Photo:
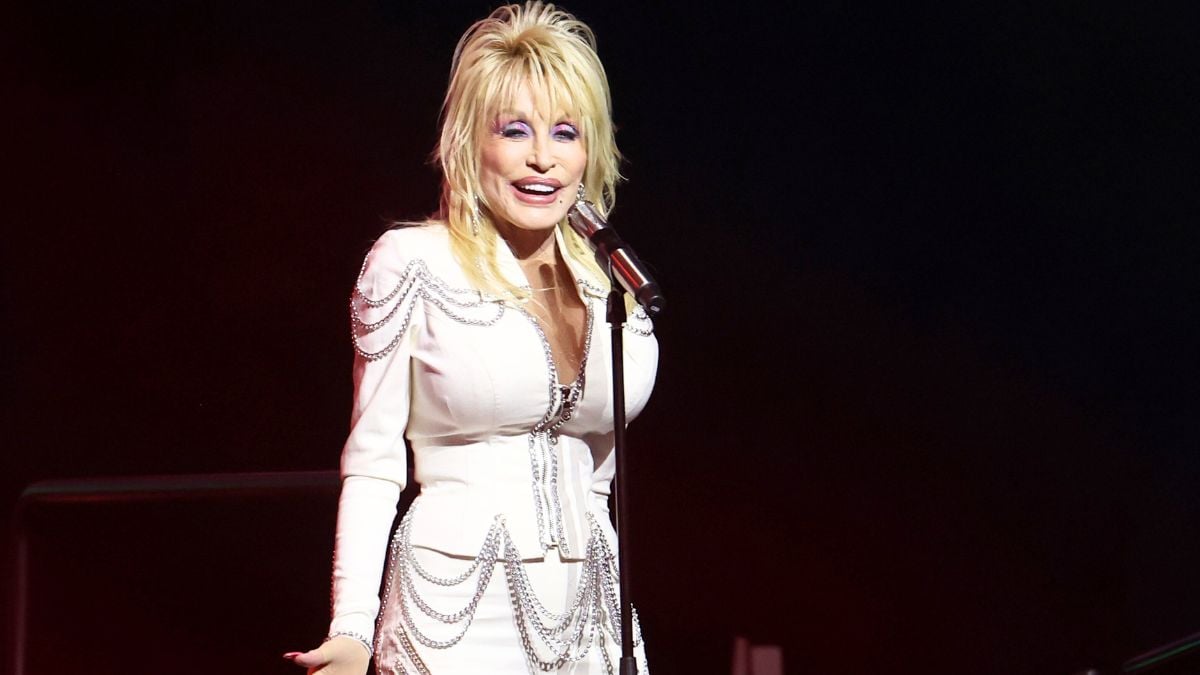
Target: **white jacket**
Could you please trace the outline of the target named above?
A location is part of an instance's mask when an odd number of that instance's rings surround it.
[[[388,230],[369,252],[351,302],[356,351],[351,429],[342,454],[343,483],[336,542],[331,633],[349,633],[371,640],[378,610],[378,590],[397,499],[406,479],[405,438],[412,444],[415,480],[422,486],[410,533],[412,544],[460,556],[476,556],[497,516],[501,517],[522,558],[538,558],[553,544],[568,558],[582,558],[588,535],[589,511],[615,546],[606,504],[616,464],[612,453],[611,338],[604,314],[607,294],[583,267],[564,255],[579,286],[589,316],[583,371],[573,390],[558,381],[549,347],[536,321],[517,304],[490,298],[473,290],[451,252],[448,231],[439,225]],[[644,408],[655,380],[658,351],[649,318],[638,308],[632,312],[624,334],[626,410],[630,421]],[[496,247],[502,273],[513,285],[526,285],[524,274],[506,246]]]

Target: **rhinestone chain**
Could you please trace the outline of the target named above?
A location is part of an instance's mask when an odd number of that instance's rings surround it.
[[[548,372],[548,393],[549,405],[543,417],[530,432],[528,444],[533,478],[532,487],[543,552],[548,551],[551,545],[557,544],[562,550],[563,555],[570,555],[562,515],[562,507],[558,491],[557,430],[572,418],[585,389],[587,364],[590,354],[595,311],[593,303],[585,303],[587,312],[584,348],[577,379],[569,385],[560,385],[551,347],[548,338],[535,317],[521,306],[515,307],[532,325],[541,342]],[[546,525],[547,509],[553,524],[553,531]]]
[[[653,334],[653,324],[652,320],[641,305],[635,305],[633,312],[629,320],[624,325],[625,329],[634,334],[641,336],[649,336]]]
[[[366,271],[367,261],[364,262],[350,299],[352,341],[359,356],[370,361],[380,360],[393,351],[402,339],[408,327],[418,299],[423,299],[439,309],[452,320],[468,325],[484,327],[493,325],[501,319],[505,311],[505,304],[487,299],[477,290],[451,287],[429,271],[422,259],[415,259],[405,267],[393,288],[381,298],[371,298],[362,287],[362,279]],[[390,324],[402,310],[403,316],[392,339],[382,348],[373,352],[363,349],[360,339]],[[366,308],[379,309],[395,301],[394,305],[383,317],[375,321],[366,321],[363,316]],[[492,310],[480,316],[468,316],[467,312],[474,310],[477,315],[484,306]]]
[[[393,583],[399,583],[399,598],[402,626],[396,629],[397,636],[406,654],[420,673],[428,673],[411,638],[428,648],[447,649],[461,641],[471,623],[497,564],[503,565],[511,604],[523,648],[531,664],[546,672],[586,658],[594,645],[600,652],[607,672],[614,672],[605,644],[620,633],[620,619],[617,611],[615,557],[593,515],[589,511],[589,538],[576,591],[563,612],[555,612],[545,607],[533,588],[517,547],[513,543],[502,516],[497,515],[478,554],[466,571],[450,578],[432,574],[418,563],[411,542],[411,522],[418,503],[414,503],[402,521],[392,542],[384,598],[392,599]],[[429,582],[446,588],[466,583],[477,574],[471,597],[460,611],[449,613],[438,612],[419,594],[413,574]],[[418,628],[412,612],[413,607],[436,622],[461,627],[450,639],[436,640]],[[641,634],[635,616],[635,646],[641,644]],[[551,658],[542,658],[543,646]],[[402,665],[397,658],[396,667],[400,671]]]
[[[383,597],[392,598],[394,580],[399,578],[400,611],[403,624],[417,641],[428,648],[445,649],[457,644],[467,631],[498,562],[503,564],[522,643],[531,663],[546,671],[585,658],[592,645],[598,643],[607,673],[615,673],[605,646],[607,639],[620,634],[615,557],[589,512],[590,534],[580,579],[575,595],[564,612],[556,613],[546,608],[532,588],[518,552],[499,514],[471,565],[454,577],[437,577],[421,566],[414,556],[409,534],[416,502],[404,518],[390,546]],[[549,378],[549,406],[544,416],[529,433],[529,450],[538,526],[544,552],[557,543],[563,556],[569,556],[558,489],[557,430],[571,419],[583,395],[595,313],[592,303],[588,303],[584,350],[577,379],[569,385],[560,385],[549,341],[535,317],[520,305],[507,305],[476,290],[451,287],[429,271],[423,260],[415,259],[406,266],[393,288],[382,297],[372,298],[361,288],[368,261],[363,262],[351,299],[352,338],[357,354],[370,361],[384,358],[396,348],[408,328],[417,302],[423,299],[460,324],[485,327],[496,324],[510,306],[527,318],[542,342]],[[465,607],[453,613],[436,612],[417,591],[413,574],[430,583],[447,587],[462,584],[477,574],[474,590]],[[409,602],[425,615],[447,625],[463,624],[455,636],[437,641],[417,629]],[[403,311],[395,336],[381,349],[370,353],[361,346],[360,339],[394,322]],[[405,630],[396,629],[403,649],[420,674],[429,673]],[[636,335],[651,335],[652,321],[639,305],[633,315],[639,325],[625,324]],[[397,301],[382,318],[369,322],[362,318],[366,308],[378,309]],[[530,633],[554,655],[551,660],[542,660]],[[579,281],[583,291],[602,298],[604,291],[586,281]],[[635,646],[641,643],[640,629],[634,612]],[[493,307],[495,311],[476,317],[481,307]],[[547,510],[553,531],[546,524]],[[396,670],[403,670],[398,656]]]

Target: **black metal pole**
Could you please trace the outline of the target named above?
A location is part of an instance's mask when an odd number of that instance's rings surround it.
[[[637,669],[634,648],[631,588],[631,567],[628,563],[630,556],[630,525],[625,452],[625,430],[626,424],[624,386],[623,347],[623,327],[627,317],[624,297],[620,287],[613,278],[612,289],[609,295],[607,317],[611,332],[612,364],[614,444],[616,467],[616,486],[614,506],[618,544],[619,596],[621,627],[622,654],[619,666],[619,675],[636,675]]]

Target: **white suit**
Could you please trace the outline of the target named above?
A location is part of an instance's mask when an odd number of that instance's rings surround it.
[[[547,617],[560,612],[577,613],[576,623],[565,620],[559,634],[544,630],[550,650],[571,661],[581,653],[577,636],[575,652],[564,646],[572,635],[595,633],[595,622],[614,628],[603,586],[613,581],[599,557],[609,556],[616,545],[606,506],[615,465],[612,451],[611,341],[605,318],[605,292],[587,270],[565,255],[589,314],[582,368],[575,383],[559,383],[548,342],[534,318],[513,301],[504,302],[473,290],[451,252],[446,228],[432,225],[388,231],[367,255],[351,304],[355,335],[355,396],[351,428],[342,456],[343,483],[335,556],[332,634],[348,634],[371,643],[379,606],[377,593],[397,497],[406,480],[405,437],[412,446],[415,478],[422,490],[393,543],[387,591],[395,598],[384,605],[380,631],[406,631],[405,644],[425,643],[422,653],[465,648],[457,643],[443,647],[421,625],[457,627],[473,617],[422,618],[411,598],[402,617],[405,590],[420,570],[411,553],[418,549],[496,564],[491,582],[478,570],[462,582],[462,604],[485,595],[508,597],[518,569],[502,561],[541,559],[548,552],[559,560],[584,562],[572,573],[575,586],[581,569],[599,576],[579,594],[595,593],[582,601],[566,592],[568,607],[547,607]],[[626,413],[631,420],[644,407],[654,383],[658,349],[648,318],[640,310],[633,312],[624,332]],[[512,253],[498,245],[502,273],[515,286],[527,283]],[[377,659],[382,670],[393,660],[387,646],[400,644],[381,634]],[[547,598],[527,599],[531,607],[514,606],[515,621]],[[537,654],[514,639],[513,652],[537,660]]]

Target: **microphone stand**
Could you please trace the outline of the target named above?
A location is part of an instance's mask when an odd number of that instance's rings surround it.
[[[616,484],[614,503],[618,551],[619,596],[622,650],[619,669],[620,675],[636,675],[637,667],[634,655],[634,633],[631,588],[629,517],[628,485],[625,456],[625,435],[626,419],[623,356],[623,329],[628,315],[622,292],[628,291],[650,314],[657,315],[662,309],[664,300],[658,286],[642,267],[635,254],[607,224],[602,216],[583,197],[581,189],[577,202],[568,214],[568,222],[578,235],[590,243],[602,268],[607,269],[610,282],[607,311],[607,318],[611,332],[614,440]]]
[[[622,290],[609,264],[608,268],[612,289],[608,297],[607,318],[611,330],[614,442],[616,469],[616,486],[614,507],[618,545],[619,599],[621,622],[622,653],[619,664],[619,675],[636,675],[637,671],[634,649],[630,564],[629,508],[625,454],[625,432],[626,422],[623,356],[623,328],[627,318],[627,313]]]

